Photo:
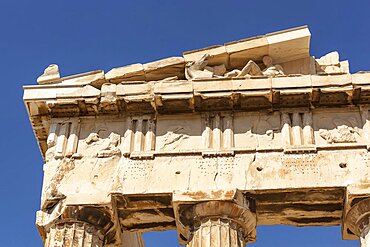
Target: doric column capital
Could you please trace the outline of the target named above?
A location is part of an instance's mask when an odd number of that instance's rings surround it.
[[[255,231],[256,223],[256,215],[250,210],[249,203],[244,205],[240,205],[234,202],[224,201],[209,201],[207,202],[203,202],[196,204],[189,208],[183,211],[180,217],[180,221],[185,225],[192,231],[200,226],[204,222],[211,220],[222,220],[230,222],[229,224],[235,228],[239,228],[243,235],[244,242],[251,242],[255,241],[255,235],[252,233]]]
[[[173,197],[183,200],[180,202],[175,202],[175,211],[180,244],[186,244],[193,241],[194,237],[205,240],[201,232],[212,231],[211,229],[219,229],[214,231],[218,231],[222,239],[229,235],[236,235],[235,239],[240,239],[243,243],[255,241],[256,217],[254,200],[245,198],[239,191],[229,191],[224,194],[219,196],[217,192],[212,192],[202,198],[195,198],[187,192]],[[188,246],[198,246],[193,243]],[[229,245],[232,246],[239,246],[237,245]]]
[[[46,246],[70,246],[66,244],[60,245],[66,241],[72,241],[77,235],[79,240],[84,236],[85,236],[91,240],[85,239],[87,241],[93,240],[98,244],[90,246],[102,246],[97,243],[115,243],[120,242],[120,231],[119,227],[114,220],[114,213],[111,207],[107,206],[75,205],[67,205],[61,201],[52,209],[48,211],[38,211],[37,214],[36,224],[45,243]],[[85,245],[75,245],[79,247],[91,247],[85,242]],[[55,242],[55,245],[50,244]]]
[[[356,236],[361,237],[361,236],[365,230],[369,227],[370,219],[370,198],[366,198],[361,200],[353,205],[348,212],[345,218],[346,223],[351,232],[353,232]]]

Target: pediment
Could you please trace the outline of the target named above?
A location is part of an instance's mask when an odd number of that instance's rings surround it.
[[[248,61],[248,60],[261,61],[263,56],[269,55],[276,63],[281,63],[298,59],[309,57],[310,32],[307,26],[303,26],[295,28],[267,34],[260,36],[248,38],[227,43],[221,46],[214,46],[192,51],[184,52],[183,55],[185,59],[185,62],[189,62],[198,60],[205,54],[210,54],[209,65],[213,66],[214,65],[225,64],[228,69],[242,68]]]
[[[309,53],[310,33],[306,25],[301,27],[295,28],[273,33],[266,34],[262,36],[253,37],[227,43],[220,45],[213,46],[191,51],[184,52],[182,57],[175,57],[167,58],[142,65],[140,64],[131,65],[113,69],[106,73],[106,78],[112,82],[116,82],[122,80],[143,80],[147,81],[156,80],[161,80],[172,77],[177,77],[177,79],[187,79],[185,73],[186,67],[190,64],[200,60],[203,56],[208,55],[207,62],[207,66],[213,67],[216,66],[225,66],[225,72],[243,68],[249,60],[253,60],[258,64],[262,64],[262,58],[267,55],[271,57],[273,61],[279,63],[293,61],[299,59],[310,59]]]
[[[253,65],[251,71],[255,73],[246,72],[246,76],[262,76],[267,75],[262,71],[268,69],[263,62],[263,57],[270,57],[274,66],[278,64],[281,72],[267,73],[268,76],[299,74],[305,75],[323,73],[349,73],[348,62],[339,62],[339,53],[333,52],[319,59],[310,56],[310,39],[311,35],[307,26],[302,26],[277,32],[270,33],[260,36],[248,38],[219,45],[213,46],[191,51],[184,52],[182,56],[166,58],[143,64],[140,63],[132,64],[112,69],[106,73],[103,71],[95,71],[61,78],[59,74],[59,70],[57,65],[50,65],[37,80],[39,84],[50,84],[61,83],[70,85],[73,84],[90,84],[100,88],[102,84],[107,82],[117,84],[126,81],[149,81],[172,80],[191,80],[199,78],[226,77],[236,77],[245,67],[249,61],[253,61]],[[195,66],[195,76],[189,76],[189,69],[194,71]],[[197,65],[202,64],[201,68]],[[196,65],[191,68],[192,64]]]

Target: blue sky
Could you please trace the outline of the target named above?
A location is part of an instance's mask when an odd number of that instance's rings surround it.
[[[43,162],[30,125],[22,100],[22,85],[36,84],[36,79],[49,63],[58,63],[62,76],[100,69],[107,71],[111,68],[138,62],[143,63],[171,56],[178,56],[186,51],[284,29],[307,24],[311,31],[311,55],[319,57],[333,50],[339,50],[342,60],[349,59],[351,72],[370,69],[370,13],[370,1],[335,1],[327,0],[295,1],[211,0],[207,1],[197,0],[161,0],[111,1],[93,0],[88,1],[0,0],[0,65],[2,92],[0,99],[2,138],[0,145],[3,154],[0,158],[1,169],[0,176],[0,211],[2,215],[2,224],[0,224],[1,246],[13,247],[24,246],[43,246],[34,223],[41,191],[42,171]],[[359,246],[358,241],[342,241],[339,227],[296,228],[279,226],[280,227],[258,227],[258,242],[250,246],[337,246]],[[178,246],[175,232],[147,233],[145,237],[148,247],[167,246]]]

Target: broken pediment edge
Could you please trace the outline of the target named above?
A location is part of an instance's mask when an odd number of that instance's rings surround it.
[[[197,50],[184,52],[182,57],[178,56],[170,57],[143,64],[142,63],[130,64],[125,66],[114,68],[105,73],[103,70],[98,70],[60,78],[58,65],[52,65],[45,69],[44,74],[38,78],[38,83],[42,85],[49,84],[76,85],[85,85],[89,84],[99,89],[105,83],[109,83],[118,84],[122,82],[130,82],[137,81],[144,82],[157,81],[190,80],[199,78],[231,77],[236,78],[241,76],[239,72],[248,67],[244,76],[251,77],[265,75],[265,69],[268,76],[273,76],[299,74],[322,74],[349,73],[349,65],[347,61],[327,63],[328,62],[340,56],[336,53],[330,53],[318,59],[309,55],[310,33],[307,26],[303,26],[295,28],[289,29],[227,43],[221,45],[211,46]],[[189,76],[188,69],[191,63],[196,63],[201,60],[203,56],[207,56],[206,68],[199,72],[200,76]],[[265,57],[270,57],[273,62],[272,70],[264,65],[262,61]],[[289,48],[289,51],[283,52]]]

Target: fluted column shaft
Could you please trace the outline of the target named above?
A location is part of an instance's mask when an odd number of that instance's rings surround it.
[[[187,245],[187,247],[240,247],[245,246],[245,244],[241,227],[237,224],[226,218],[216,218],[214,219],[205,219],[201,221],[199,226],[194,227],[193,234],[192,238]]]
[[[364,228],[360,236],[361,247],[370,247],[370,227],[369,225],[365,228]]]
[[[178,230],[180,239],[185,240],[179,243],[185,244],[189,247],[243,247],[248,242],[255,242],[256,215],[254,209],[254,202],[252,199],[241,197],[241,194],[233,194],[234,200],[224,201],[205,201],[197,203],[180,212],[178,220],[180,222]]]
[[[87,223],[78,221],[74,221],[72,222],[61,222],[53,225],[49,229],[45,243],[45,247],[103,247],[103,238],[95,227]]]

